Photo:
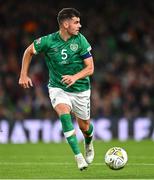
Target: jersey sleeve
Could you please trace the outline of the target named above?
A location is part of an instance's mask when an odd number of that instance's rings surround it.
[[[83,56],[91,51],[92,48],[91,47],[89,43],[86,38],[82,35],[81,36],[81,48],[80,55]]]
[[[44,36],[39,38],[35,40],[34,39],[33,45],[34,43],[34,48],[35,54],[41,53],[42,52],[46,52],[48,49],[48,36]]]

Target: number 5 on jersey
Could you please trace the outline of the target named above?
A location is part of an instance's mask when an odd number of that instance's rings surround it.
[[[62,49],[61,53],[62,57],[63,60],[67,59],[68,55],[66,52],[67,52],[67,49]]]

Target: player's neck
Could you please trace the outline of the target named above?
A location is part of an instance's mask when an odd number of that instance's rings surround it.
[[[65,41],[67,41],[70,37],[71,39],[71,37],[70,33],[69,35],[67,31],[63,30],[60,29],[59,32],[60,37]]]

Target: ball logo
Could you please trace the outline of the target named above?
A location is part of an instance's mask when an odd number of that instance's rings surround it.
[[[72,44],[71,43],[70,48],[72,51],[77,51],[78,49],[78,44]]]

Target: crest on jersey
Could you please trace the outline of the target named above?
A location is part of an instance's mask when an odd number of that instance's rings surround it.
[[[70,44],[70,49],[73,51],[77,51],[78,49],[78,44]]]

